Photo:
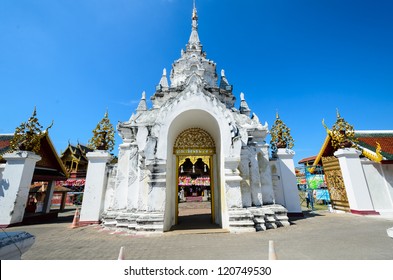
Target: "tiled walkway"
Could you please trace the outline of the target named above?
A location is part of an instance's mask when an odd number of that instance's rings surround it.
[[[99,226],[90,226],[71,229],[73,213],[69,212],[62,215],[57,222],[35,225],[29,225],[9,228],[4,231],[26,231],[36,236],[36,240],[32,248],[23,255],[22,259],[32,260],[36,259],[41,260],[51,259],[56,260],[113,260],[118,258],[119,250],[123,245],[126,259],[167,260],[181,260],[185,259],[196,260],[258,259],[263,260],[268,258],[268,246],[269,240],[274,240],[278,259],[321,260],[338,259],[371,260],[376,259],[393,260],[393,239],[388,236],[386,232],[387,228],[393,227],[393,220],[379,217],[367,217],[348,214],[335,214],[327,212],[307,213],[304,218],[291,220],[292,226],[262,232],[238,234],[224,233],[219,229],[201,230],[190,230],[186,235],[184,231],[175,231],[153,236],[130,235],[104,230]]]

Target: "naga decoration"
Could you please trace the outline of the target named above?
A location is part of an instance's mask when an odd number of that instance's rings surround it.
[[[331,137],[331,141],[332,145],[335,150],[343,148],[357,147],[358,140],[355,136],[355,131],[352,125],[351,125],[342,118],[339,113],[338,108],[337,110],[337,119],[331,130],[328,129],[324,123],[324,121],[322,122],[328,133]]]
[[[114,147],[115,142],[114,137],[114,128],[112,124],[111,124],[108,116],[108,112],[106,112],[102,120],[97,124],[96,128],[92,131],[93,135],[88,144],[89,148],[96,150],[103,150],[112,151]]]
[[[271,137],[270,145],[271,145],[272,154],[275,154],[279,148],[287,148],[291,149],[294,145],[294,141],[290,133],[290,128],[287,127],[283,121],[282,121],[277,112],[276,117],[276,119],[270,131]]]
[[[49,126],[44,130],[41,129],[44,127],[39,124],[36,111],[35,107],[33,113],[27,122],[22,122],[20,126],[18,126],[15,130],[13,139],[10,141],[10,145],[11,151],[23,150],[24,151],[30,151],[35,153],[39,153],[41,138],[45,136],[48,131],[53,125],[53,120],[50,126]]]

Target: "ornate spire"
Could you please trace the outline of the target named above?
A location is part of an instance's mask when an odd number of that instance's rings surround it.
[[[331,142],[334,149],[346,148],[353,147],[358,142],[356,138],[355,137],[355,132],[353,126],[348,123],[341,117],[339,112],[337,108],[337,119],[335,123],[330,131],[328,131],[331,137]]]
[[[142,94],[142,96],[137,108],[136,111],[145,111],[147,110],[146,95],[145,91],[143,91]]]
[[[244,93],[242,91],[240,94],[241,104],[240,102],[240,107],[239,109],[241,114],[245,114],[245,115],[249,116],[251,111],[244,97]]]
[[[224,90],[228,91],[232,90],[232,86],[229,83],[225,75],[225,72],[223,68],[221,71],[221,75],[220,88]]]
[[[19,150],[30,151],[38,153],[40,149],[40,141],[43,136],[48,133],[48,129],[53,126],[53,120],[50,126],[49,126],[44,130],[41,129],[44,127],[39,124],[36,111],[36,107],[35,106],[32,115],[27,122],[23,122],[20,126],[15,129],[14,136],[10,143],[11,150],[14,151]]]
[[[114,147],[115,142],[114,133],[114,128],[112,124],[110,122],[108,115],[108,111],[106,111],[102,120],[98,123],[96,127],[92,132],[93,132],[93,136],[92,137],[89,141],[88,147],[92,149],[99,150],[107,150],[112,151]]]
[[[198,19],[197,10],[195,4],[195,0],[193,4],[192,19],[192,29],[188,44],[187,45],[187,51],[202,51],[202,45],[201,45],[198,33]]]
[[[165,67],[163,70],[163,73],[159,83],[160,88],[163,89],[168,89],[169,87],[167,76],[167,73]]]

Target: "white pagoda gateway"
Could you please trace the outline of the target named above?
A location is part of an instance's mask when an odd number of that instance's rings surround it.
[[[244,98],[244,93],[240,94],[240,109],[235,108],[235,97],[222,69],[219,82],[216,70],[216,64],[207,58],[198,35],[198,20],[197,11],[194,5],[192,16],[192,31],[185,50],[181,50],[181,57],[173,63],[169,83],[165,69],[154,94],[151,98],[153,107],[148,109],[144,92],[136,111],[129,120],[118,124],[117,129],[123,140],[119,148],[118,163],[110,172],[102,192],[102,202],[99,218],[103,226],[131,232],[166,232],[178,223],[179,203],[197,198],[210,203],[211,222],[232,232],[255,231],[289,225],[287,214],[288,210],[278,203],[276,196],[281,197],[280,201],[285,201],[285,188],[272,172],[279,172],[279,165],[269,162],[269,145],[264,141],[269,129],[267,124],[262,125],[255,113],[252,114]],[[84,209],[86,202],[82,207],[81,223],[83,221]],[[85,196],[89,196],[89,190],[85,189]],[[291,187],[297,190],[295,181]],[[294,212],[300,212],[300,205]]]

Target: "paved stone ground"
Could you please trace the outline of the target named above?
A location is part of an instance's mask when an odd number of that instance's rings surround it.
[[[36,236],[36,240],[32,248],[23,255],[21,259],[30,260],[114,260],[118,258],[120,247],[124,247],[125,259],[142,260],[226,260],[231,259],[248,260],[256,259],[267,260],[269,239],[275,241],[275,249],[278,259],[287,260],[392,260],[393,256],[393,239],[388,236],[386,230],[393,226],[393,219],[378,217],[367,217],[349,214],[330,213],[322,211],[313,213],[305,212],[305,218],[291,219],[292,226],[262,232],[237,234],[215,232],[214,229],[202,234],[197,231],[174,231],[154,236],[145,236],[121,234],[106,230],[97,225],[70,229],[74,211],[69,211],[61,215],[56,222],[43,224],[18,226],[5,229],[5,231],[26,231]]]

